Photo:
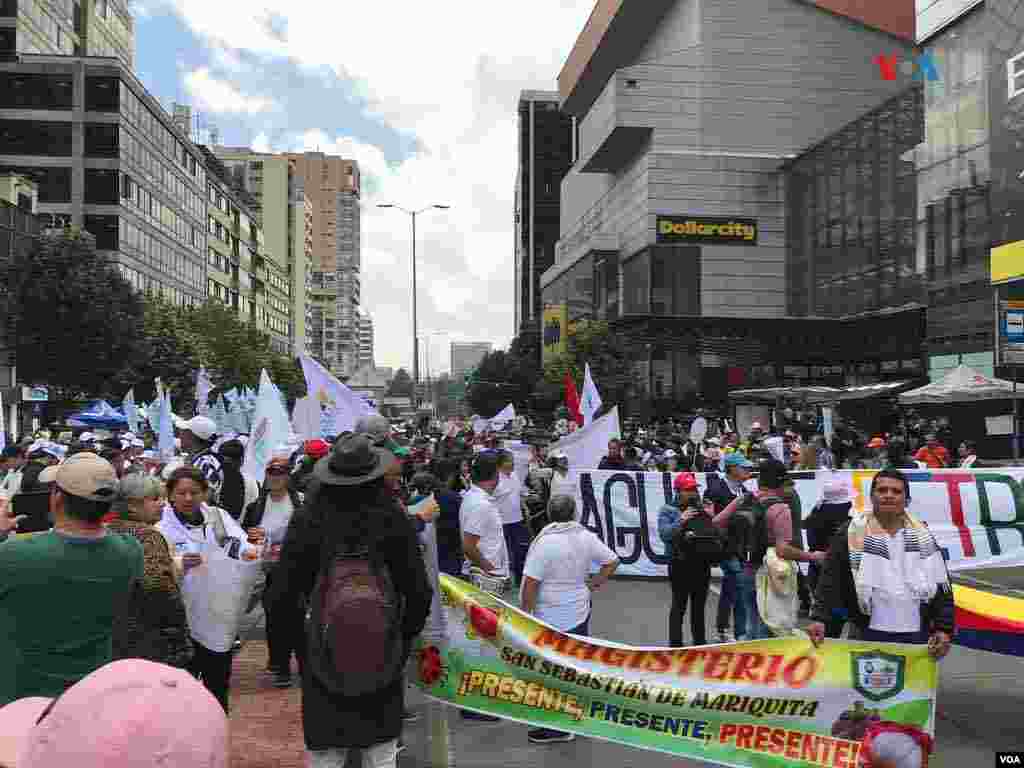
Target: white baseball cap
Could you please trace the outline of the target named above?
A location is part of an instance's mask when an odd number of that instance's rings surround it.
[[[185,431],[189,431],[201,440],[208,441],[217,434],[217,427],[215,422],[211,419],[204,416],[198,415],[186,421],[182,421],[177,425],[180,430]]]

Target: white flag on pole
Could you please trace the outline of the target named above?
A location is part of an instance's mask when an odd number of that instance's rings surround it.
[[[588,363],[585,368],[585,377],[583,389],[581,395],[580,410],[584,417],[584,426],[587,426],[593,422],[595,414],[599,411],[603,404],[600,396],[592,377],[591,370]]]
[[[497,431],[503,430],[507,424],[516,418],[516,413],[513,404],[510,404],[489,421],[491,428]]]
[[[205,367],[201,367],[197,373],[196,382],[195,398],[196,402],[196,413],[202,415],[207,415],[209,411],[209,407],[208,402],[210,393],[214,387],[213,383],[208,374]]]
[[[174,457],[175,453],[174,420],[169,393],[164,395],[160,401],[158,444],[158,453],[161,459],[168,461]]]
[[[243,474],[261,483],[264,481],[266,467],[270,460],[276,447],[287,442],[289,437],[290,427],[287,413],[272,382],[265,369],[261,373],[260,383],[255,403],[250,437],[246,445],[242,470]]]
[[[294,406],[292,416],[292,428],[302,441],[319,438],[321,433],[321,408],[319,403],[311,394],[297,400]]]
[[[310,356],[305,354],[299,357],[302,366],[307,386],[307,392],[329,411],[333,410],[335,417],[333,434],[338,435],[344,432],[353,431],[358,420],[363,416],[376,414],[378,412],[358,395],[342,383]]]

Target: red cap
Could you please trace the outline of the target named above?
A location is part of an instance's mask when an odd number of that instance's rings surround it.
[[[676,492],[693,491],[698,491],[698,485],[696,477],[693,473],[685,472],[678,475],[673,482],[673,487]]]
[[[328,443],[320,439],[314,439],[305,441],[303,448],[304,453],[314,459],[318,460],[326,455],[330,449]]]

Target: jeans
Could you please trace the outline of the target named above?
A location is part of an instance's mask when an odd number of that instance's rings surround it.
[[[757,607],[755,568],[745,564],[737,576],[737,604],[742,603],[746,620],[741,633],[739,623],[736,628],[736,639],[754,640],[770,638],[774,636],[771,631],[762,620]]]
[[[300,674],[304,663],[305,651],[305,638],[304,617],[300,601],[296,600],[294,606],[269,605],[265,597],[263,601],[266,623],[266,638],[271,669],[276,672],[289,672],[291,664],[291,657],[293,652],[298,662]],[[270,593],[274,576],[272,571],[267,574],[264,596]]]
[[[530,545],[530,532],[524,520],[504,525],[504,533],[510,560],[510,571],[514,578],[517,585],[521,583],[526,556]]]
[[[746,625],[746,607],[744,603],[737,599],[737,578],[741,568],[738,558],[730,558],[721,564],[723,576],[716,621],[716,627],[720,633],[726,631],[730,624],[730,613],[733,613],[733,623],[737,638],[741,635]]]
[[[362,756],[362,768],[395,768],[397,758],[397,740],[391,740],[361,750]],[[307,762],[308,768],[344,768],[348,757],[348,748],[335,748],[322,751],[307,751]]]
[[[232,671],[233,655],[232,651],[218,652],[210,650],[194,640],[195,653],[186,670],[202,682],[207,689],[219,701],[226,714],[229,709],[229,695],[230,679]]]
[[[705,609],[710,583],[710,569],[705,566],[688,566],[683,562],[672,562],[669,566],[669,574],[672,593],[672,600],[669,615],[669,646],[680,648],[683,644],[683,634],[682,625],[688,602],[690,605],[690,620],[693,645],[705,645],[707,641],[706,632]]]

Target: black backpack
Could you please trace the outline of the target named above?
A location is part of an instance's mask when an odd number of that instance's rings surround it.
[[[722,536],[712,523],[712,519],[707,514],[699,514],[682,525],[677,533],[673,542],[673,554],[675,558],[691,564],[697,564],[702,563],[708,566],[718,565],[725,559],[726,551],[725,543]]]
[[[387,687],[403,674],[405,662],[403,628],[404,603],[397,591],[389,567],[373,562],[368,550],[364,549],[335,554],[323,565],[310,599],[306,622],[308,661],[312,673],[329,692],[346,697],[363,696]]]
[[[740,563],[757,567],[762,564],[768,548],[774,544],[769,541],[767,522],[767,509],[776,504],[786,502],[780,497],[756,498],[733,513],[729,528],[730,542],[737,553]]]

